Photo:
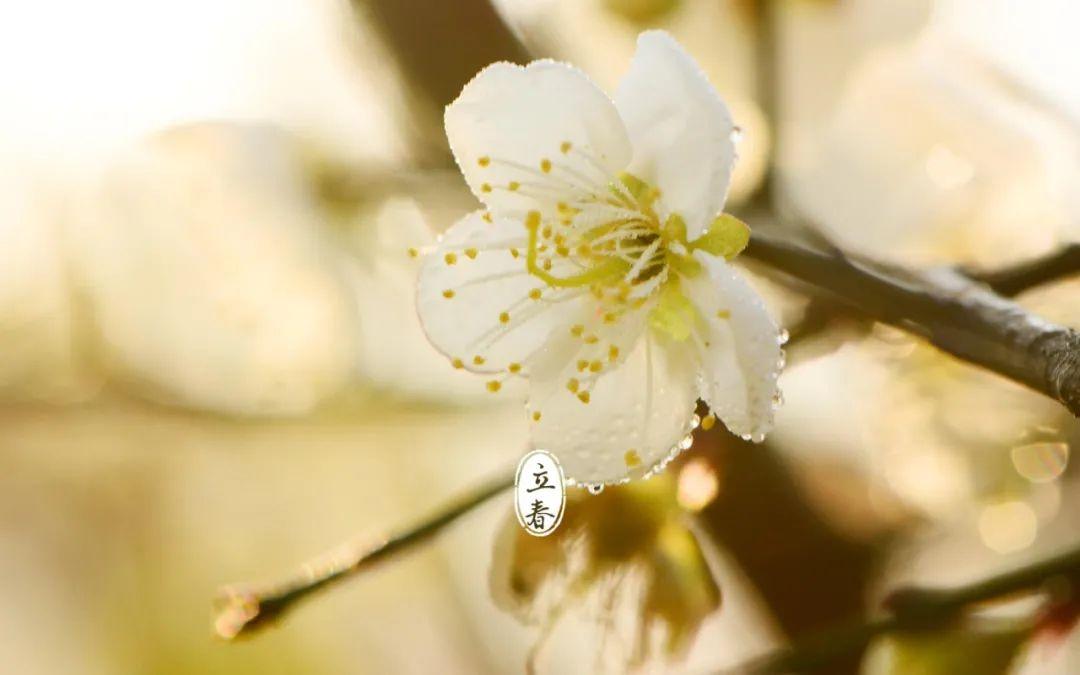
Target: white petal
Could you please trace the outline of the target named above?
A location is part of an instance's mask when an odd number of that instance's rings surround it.
[[[546,205],[593,193],[606,198],[608,181],[628,164],[631,150],[625,129],[612,101],[582,72],[566,64],[549,61],[537,61],[523,67],[508,63],[495,63],[480,72],[445,111],[445,126],[451,148],[472,192],[495,212],[514,213],[536,208],[538,201]],[[511,182],[519,184],[516,191],[510,191]]]
[[[695,62],[670,35],[662,31],[648,31],[639,36],[637,51],[615,97],[616,105],[629,133],[634,152],[629,172],[660,188],[662,217],[674,212],[685,218],[690,239],[695,239],[723,208],[735,160],[734,127],[729,110]]]
[[[462,367],[478,372],[495,372],[506,370],[513,362],[522,365],[543,344],[552,328],[568,310],[566,303],[549,303],[552,292],[539,280],[527,273],[525,259],[525,229],[523,223],[510,219],[494,219],[489,224],[480,212],[473,212],[447,230],[435,251],[426,256],[422,264],[418,285],[417,307],[425,332],[434,346],[451,359],[460,359]],[[541,288],[544,296],[539,300],[532,299],[529,292]],[[511,254],[511,249],[519,252],[518,258]]]
[[[588,403],[584,403],[566,385],[570,378],[580,378],[573,360],[562,369],[542,372],[538,367],[530,380],[530,411],[542,413],[540,420],[533,423],[532,440],[535,447],[546,449],[556,454],[568,476],[580,483],[603,483],[639,476],[666,457],[689,432],[697,398],[697,389],[694,359],[687,349],[667,349],[667,342],[646,330],[639,337],[624,362],[591,383]]]
[[[782,354],[777,328],[757,292],[723,259],[698,251],[694,255],[704,266],[706,273],[684,281],[684,288],[703,319],[706,328],[696,336],[703,375],[701,396],[732,433],[755,436],[766,434],[772,428],[775,397],[778,391],[777,380]]]

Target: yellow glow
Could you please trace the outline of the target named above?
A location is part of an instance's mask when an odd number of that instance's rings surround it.
[[[719,480],[715,471],[709,463],[702,459],[697,458],[686,463],[681,469],[678,476],[677,499],[680,506],[689,511],[699,511],[713,501],[719,493]]]
[[[1034,542],[1037,531],[1037,518],[1031,507],[1025,502],[1013,500],[994,504],[984,507],[978,518],[978,529],[983,543],[992,550],[998,553],[1009,553],[1025,549]]]

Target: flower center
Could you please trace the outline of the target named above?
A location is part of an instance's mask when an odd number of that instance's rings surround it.
[[[674,213],[662,224],[654,207],[660,196],[660,191],[632,174],[624,173],[610,183],[606,202],[611,208],[609,218],[599,222],[579,224],[574,220],[581,211],[564,203],[557,204],[558,220],[544,219],[540,211],[530,211],[526,218],[528,241],[526,263],[528,271],[550,287],[560,289],[587,288],[599,301],[612,322],[629,309],[638,309],[654,296],[660,300],[650,313],[650,323],[680,341],[688,336],[695,315],[692,305],[678,289],[679,274],[692,276],[700,272],[700,265],[692,256],[683,219]]]

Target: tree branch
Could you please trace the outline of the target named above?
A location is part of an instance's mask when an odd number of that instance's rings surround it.
[[[789,646],[754,659],[732,671],[740,673],[756,673],[805,672],[827,665],[841,657],[859,653],[876,637],[889,632],[931,629],[953,620],[980,603],[1004,599],[1015,594],[1049,590],[1049,582],[1062,577],[1074,582],[1080,578],[1080,547],[1055,557],[971,584],[951,589],[941,589],[910,587],[897,590],[885,600],[885,615],[850,624],[834,627],[797,641]]]
[[[373,542],[369,540],[344,546],[302,566],[300,573],[285,581],[261,586],[235,585],[223,588],[219,594],[214,630],[219,637],[230,639],[249,634],[277,619],[303,599],[308,597],[314,592],[369,568],[395,554],[427,541],[461,517],[513,485],[513,473],[509,472],[473,488],[447,503],[427,518],[395,535]]]
[[[1080,416],[1080,332],[1043,320],[953,269],[914,271],[852,258],[835,249],[811,248],[767,233],[766,227],[755,228],[746,255],[829,293],[840,303],[872,319],[887,323],[917,334],[944,351],[1016,381],[1059,401],[1075,416]]]

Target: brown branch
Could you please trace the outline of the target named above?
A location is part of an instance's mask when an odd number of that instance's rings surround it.
[[[840,303],[868,317],[913,332],[948,353],[1023,384],[1062,403],[1073,415],[1080,416],[1080,332],[1043,320],[953,269],[914,271],[847,257],[836,249],[814,248],[776,237],[762,228],[755,228],[746,255],[831,294]]]
[[[842,657],[860,653],[877,636],[896,631],[913,631],[931,629],[955,620],[981,603],[1005,599],[1020,593],[1049,592],[1053,581],[1060,578],[1075,582],[1080,578],[1080,547],[1055,557],[971,584],[951,589],[941,589],[910,587],[897,590],[887,597],[883,615],[854,623],[833,627],[797,641],[789,646],[754,659],[733,671],[740,673],[778,673],[807,672],[827,665]]]
[[[300,573],[285,581],[261,586],[243,584],[224,587],[219,594],[214,630],[219,637],[231,639],[252,633],[255,629],[268,625],[316,591],[342,580],[430,539],[461,517],[513,485],[513,473],[507,473],[475,487],[454,499],[417,524],[389,537],[348,545],[303,565]]]

